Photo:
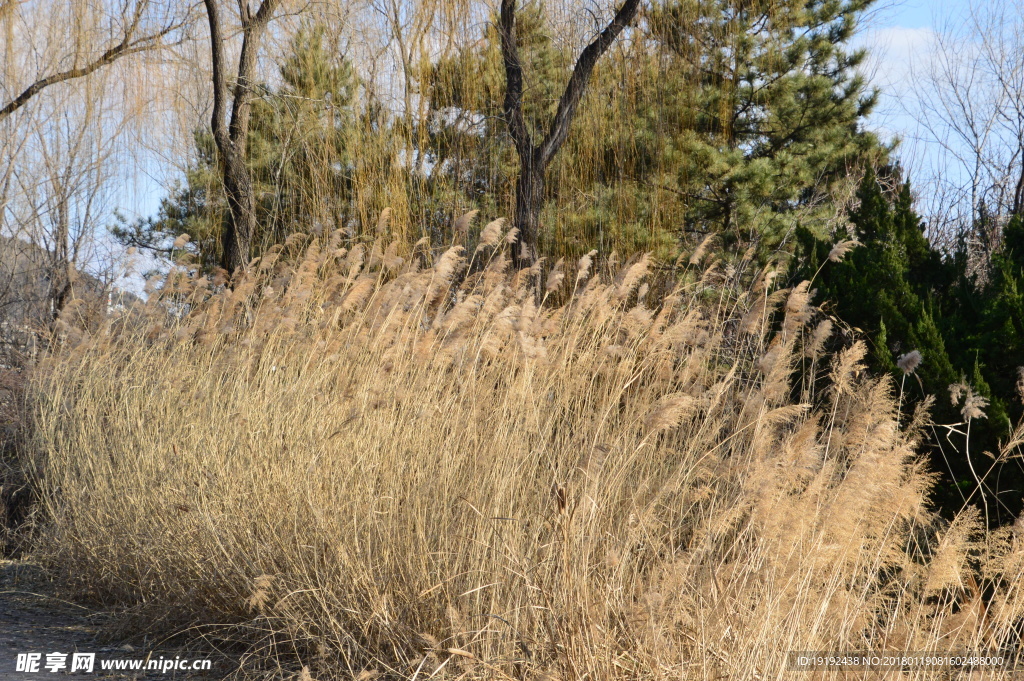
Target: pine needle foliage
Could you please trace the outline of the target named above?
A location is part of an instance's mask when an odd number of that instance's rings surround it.
[[[932,415],[937,426],[923,446],[931,457],[933,469],[942,476],[940,504],[951,517],[968,501],[980,503],[986,490],[995,503],[989,518],[1000,524],[1012,523],[1022,510],[1021,485],[1024,481],[1024,471],[1017,451],[1010,456],[998,455],[1024,413],[1016,382],[1024,331],[1020,291],[1024,276],[1018,240],[1022,231],[1019,218],[1010,221],[1004,230],[1005,243],[993,256],[987,283],[967,275],[967,249],[943,252],[929,244],[924,225],[915,210],[909,183],[901,180],[899,168],[886,168],[878,175],[870,171],[862,178],[848,224],[825,240],[804,229],[798,229],[794,279],[813,278],[818,292],[816,300],[867,337],[871,370],[890,374],[902,384],[901,402],[911,408],[931,395],[937,400]],[[967,416],[981,410],[963,410],[959,399],[949,400],[951,386],[960,386],[986,401],[985,420]],[[971,450],[976,455],[988,451],[997,461],[988,470],[987,489],[980,489],[969,459]],[[836,253],[846,250],[853,239],[863,243],[836,260]]]

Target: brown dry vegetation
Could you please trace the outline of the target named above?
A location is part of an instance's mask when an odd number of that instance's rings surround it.
[[[261,655],[284,654],[306,678],[671,678],[785,678],[786,650],[946,650],[1010,644],[1024,605],[1018,580],[1024,567],[1024,538],[1013,527],[983,535],[975,513],[944,527],[928,510],[929,478],[913,449],[924,415],[899,420],[891,382],[864,375],[859,342],[832,358],[820,350],[830,327],[807,303],[807,285],[777,291],[772,271],[755,272],[748,261],[704,268],[697,256],[680,274],[684,284],[656,297],[647,258],[595,272],[589,257],[552,269],[536,305],[532,272],[508,272],[503,224],[487,225],[480,248],[470,255],[457,246],[435,257],[423,243],[405,257],[384,241],[350,249],[297,234],[256,263],[231,288],[175,270],[146,307],[82,330],[73,303],[62,318],[64,345],[39,367],[32,386],[33,432],[30,450],[42,478],[49,563],[72,578],[84,595],[135,608],[155,628],[234,624],[225,636],[243,636]],[[797,361],[833,377],[827,393],[793,386]]]

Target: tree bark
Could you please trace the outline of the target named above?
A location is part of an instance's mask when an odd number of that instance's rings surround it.
[[[254,235],[257,229],[256,203],[251,174],[247,163],[246,148],[253,91],[253,80],[259,47],[266,28],[280,0],[264,0],[255,14],[250,13],[247,2],[240,2],[243,39],[239,60],[238,71],[232,95],[230,123],[225,122],[228,92],[226,82],[223,37],[218,0],[204,0],[211,36],[211,55],[214,96],[211,127],[220,158],[222,177],[230,214],[222,234],[221,265],[230,273],[248,264]]]
[[[518,240],[519,246],[512,254],[518,267],[531,266],[538,256],[539,216],[543,203],[544,182],[546,169],[566,139],[569,129],[596,63],[636,15],[640,0],[625,0],[613,19],[598,36],[580,54],[561,98],[555,115],[542,142],[535,146],[524,117],[522,102],[524,77],[515,36],[516,0],[502,0],[499,15],[498,28],[506,75],[506,90],[503,108],[506,121],[520,161],[520,172],[516,195],[515,225],[519,230]]]
[[[1015,186],[1013,203],[1011,209],[1011,217],[1021,216],[1024,212],[1024,166],[1023,164],[1019,173],[1017,182]],[[1022,148],[1021,152],[1024,152],[1024,148]]]
[[[518,266],[530,266],[538,256],[537,250],[539,226],[539,217],[543,204],[545,180],[545,169],[538,154],[534,152],[526,156],[526,161],[521,163],[521,168],[516,190],[516,200],[514,224],[519,230],[517,246],[514,250],[513,256]]]
[[[245,159],[232,148],[225,156],[223,163],[223,181],[229,209],[228,219],[221,236],[222,252],[222,267],[229,272],[247,265],[251,251],[253,236],[256,230],[256,220],[255,199],[250,172]]]
[[[49,274],[49,291],[50,321],[55,321],[60,315],[66,304],[71,291],[74,266],[69,250],[70,222],[67,199],[63,198],[57,203],[55,216],[56,220]]]

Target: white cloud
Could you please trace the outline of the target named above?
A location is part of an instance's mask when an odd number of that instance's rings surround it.
[[[919,69],[929,62],[936,46],[936,33],[931,27],[909,28],[896,26],[875,30],[862,35],[857,45],[868,49],[869,55],[863,68],[874,84],[887,91],[894,93],[906,92],[911,88],[914,70]]]
[[[868,79],[871,85],[879,87],[881,92],[877,106],[868,121],[868,125],[886,139],[898,137],[904,141],[903,150],[905,154],[912,151],[920,134],[919,122],[912,112],[921,110],[916,100],[920,92],[917,81],[928,69],[937,51],[937,34],[932,27],[909,28],[898,26],[891,26],[868,31],[858,37],[853,46],[868,49],[868,56],[860,70]]]

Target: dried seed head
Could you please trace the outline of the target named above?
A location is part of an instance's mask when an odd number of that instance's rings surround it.
[[[652,431],[666,430],[678,426],[687,415],[691,414],[696,403],[693,397],[684,393],[678,392],[662,398],[654,409],[645,417],[645,425]]]
[[[479,212],[477,208],[464,214],[455,221],[454,229],[457,239],[460,239],[462,243],[465,243],[468,237],[469,228],[473,220]]]
[[[709,247],[716,236],[716,233],[711,233],[704,237],[704,238],[695,250],[689,259],[689,265],[695,265],[699,263],[706,253]]]
[[[949,386],[952,406],[956,406],[960,401],[963,396],[964,401],[961,413],[965,420],[970,420],[976,418],[988,418],[983,410],[989,403],[985,397],[977,394],[971,386],[962,381]]]
[[[375,235],[382,235],[387,229],[392,211],[391,207],[385,207],[382,211],[378,219],[375,229]]]
[[[976,418],[988,418],[983,410],[989,403],[987,399],[982,396],[977,394],[970,388],[968,388],[963,408],[961,412],[965,419],[970,420]]]
[[[383,265],[385,269],[392,271],[398,271],[406,260],[398,255],[398,249],[399,241],[395,239],[386,249],[383,258]]]
[[[814,331],[810,342],[806,345],[804,350],[805,356],[814,357],[820,353],[831,334],[833,329],[833,325],[830,319],[825,319],[818,324]]]
[[[809,290],[810,281],[805,280],[793,288],[787,299],[785,309],[785,323],[784,328],[791,333],[804,326],[810,319],[814,311],[808,303],[815,292]]]
[[[505,218],[499,218],[490,222],[482,229],[477,250],[487,247],[492,247],[498,244],[501,239],[501,230],[505,222]]]
[[[900,356],[897,361],[898,368],[906,375],[914,373],[922,361],[922,355],[917,349]]]
[[[862,245],[857,239],[852,239],[848,240],[841,240],[836,243],[831,250],[828,256],[828,259],[833,262],[841,262],[847,254],[855,248]]]
[[[557,291],[563,280],[565,274],[563,270],[564,259],[560,258],[555,264],[549,273],[546,282],[546,292],[549,294]]]
[[[867,353],[867,347],[863,341],[858,340],[851,346],[842,352],[834,363],[831,376],[833,384],[838,393],[842,393],[847,391],[852,387],[854,378],[866,367],[862,362]]]
[[[578,281],[587,277],[593,261],[593,257],[596,256],[598,251],[596,249],[590,251],[579,259],[577,265],[577,274],[576,279]]]

